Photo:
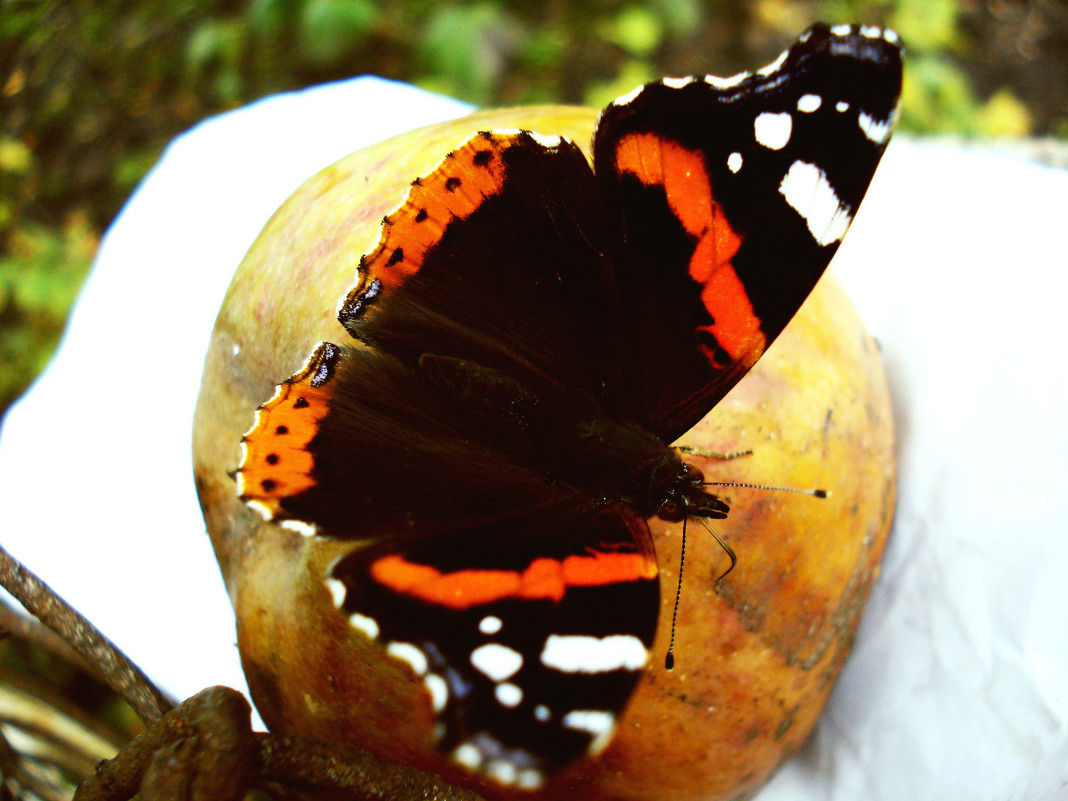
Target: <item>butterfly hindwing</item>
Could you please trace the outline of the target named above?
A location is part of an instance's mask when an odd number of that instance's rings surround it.
[[[339,561],[325,579],[353,634],[377,641],[388,655],[403,662],[422,681],[438,725],[434,733],[444,754],[469,772],[524,789],[538,788],[563,765],[606,746],[645,666],[659,611],[658,569],[646,522],[625,505],[595,502],[563,484],[548,486],[531,453],[516,450],[530,421],[486,419],[485,410],[460,409],[450,400],[469,397],[466,389],[435,373],[457,369],[422,358],[414,367],[383,353],[322,343],[305,366],[264,405],[245,441],[245,459],[239,474],[246,499],[268,517],[298,532],[369,541]],[[297,454],[315,453],[312,467],[291,456],[286,440],[302,441],[313,418],[316,432]],[[460,373],[488,393],[493,375]],[[503,378],[498,394],[513,391]]]
[[[625,508],[609,507],[584,522],[562,519],[556,522],[565,528],[539,540],[538,557],[513,545],[517,533],[504,526],[481,528],[476,552],[455,550],[455,543],[428,541],[402,555],[390,549],[361,549],[342,559],[331,571],[336,600],[355,628],[380,643],[386,652],[406,662],[422,681],[439,720],[439,745],[454,761],[474,773],[526,789],[538,788],[556,769],[584,754],[597,754],[610,739],[619,716],[642,671],[655,629],[659,595],[656,564],[645,524]]]

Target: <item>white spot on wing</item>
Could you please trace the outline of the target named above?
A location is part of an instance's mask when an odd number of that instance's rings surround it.
[[[610,105],[615,106],[621,106],[626,105],[632,102],[641,94],[645,87],[642,85],[627,93],[615,99]]]
[[[883,36],[884,40],[892,44],[898,44],[900,41],[900,37],[896,31],[892,29],[885,29],[883,32]]]
[[[850,105],[847,101],[838,101],[835,107],[836,111],[841,113],[846,111],[849,109]]]
[[[840,37],[850,35],[853,29],[851,25],[845,24],[837,25],[831,28],[831,33],[836,36]]]
[[[876,26],[868,26],[862,25],[860,28],[860,34],[867,38],[883,38],[882,33],[882,29]]]
[[[743,164],[743,159],[742,154],[736,151],[729,154],[727,161],[727,166],[732,173],[737,173],[741,168]]]
[[[758,74],[765,77],[772,75],[780,69],[787,58],[790,51],[783,51],[774,61],[758,70]]]
[[[512,676],[522,667],[523,657],[519,652],[498,643],[488,643],[477,648],[471,653],[470,660],[473,666],[493,681],[504,681]]]
[[[480,632],[486,635],[493,635],[499,632],[502,627],[502,621],[498,617],[490,615],[490,616],[483,617],[479,624],[479,628]]]
[[[354,613],[349,616],[349,621],[352,626],[364,634],[371,640],[377,639],[380,630],[376,620],[370,617],[358,613]]]
[[[389,655],[406,663],[416,675],[421,676],[427,672],[428,664],[426,656],[421,649],[411,643],[394,641],[389,643],[386,649]]]
[[[495,686],[495,697],[499,704],[508,708],[513,708],[517,706],[521,703],[523,697],[523,693],[520,687],[509,682],[503,682]]]
[[[495,759],[489,763],[485,771],[487,776],[492,779],[505,786],[509,786],[515,783],[517,776],[517,770],[515,765],[511,762],[501,759]]]
[[[250,509],[260,515],[266,521],[272,521],[274,514],[267,505],[255,500],[250,500],[245,503]],[[243,482],[239,481],[238,490],[241,495],[242,485]],[[241,473],[238,473],[239,479],[243,477]]]
[[[680,89],[692,83],[697,79],[693,76],[688,76],[683,78],[663,78],[661,82],[666,86],[673,89]]]
[[[818,244],[823,246],[839,240],[843,237],[852,219],[851,210],[843,206],[823,171],[814,164],[795,160],[780,184],[779,191],[786,200],[805,220],[811,234]]]
[[[782,149],[789,141],[792,131],[792,116],[786,112],[763,112],[754,119],[754,134],[757,142],[768,149],[775,150]]]
[[[734,75],[726,77],[722,77],[711,75],[705,75],[702,81],[718,89],[731,89],[750,77],[750,72],[739,72]]]
[[[551,717],[551,712],[549,708],[543,704],[539,704],[534,709],[534,716],[537,721],[542,722],[547,722]]]
[[[528,790],[538,790],[544,783],[544,778],[542,774],[539,770],[532,768],[527,768],[520,771],[517,777],[516,785],[519,789]]]
[[[453,761],[462,766],[471,770],[477,770],[481,763],[482,757],[480,750],[473,744],[469,742],[465,742],[458,746],[453,752],[451,756]]]
[[[640,670],[645,664],[647,652],[641,640],[632,635],[610,635],[603,638],[583,635],[550,635],[546,640],[540,659],[545,666],[567,673],[598,673],[619,670]]]
[[[280,527],[297,533],[303,536],[308,537],[314,536],[317,531],[317,527],[313,524],[297,520],[285,520],[280,523]]]
[[[859,113],[858,120],[859,125],[867,138],[871,141],[877,144],[882,144],[886,142],[890,135],[890,120],[877,120],[863,111]]]
[[[340,581],[331,577],[325,578],[325,583],[332,597],[335,608],[339,608],[343,605],[347,592],[344,584]]]
[[[565,715],[561,722],[565,727],[589,733],[593,738],[588,749],[589,755],[595,755],[601,752],[608,743],[614,731],[615,725],[615,717],[612,713],[602,710],[572,710]]]
[[[445,708],[448,698],[448,690],[446,682],[443,677],[435,673],[428,673],[424,679],[424,685],[430,697],[433,711],[439,715]]]
[[[814,112],[820,108],[822,101],[821,96],[814,94],[808,93],[803,95],[798,99],[797,106],[797,111],[804,113],[810,113]]]
[[[528,134],[534,141],[548,149],[555,149],[560,147],[564,141],[564,137],[557,135],[547,135],[531,132]]]

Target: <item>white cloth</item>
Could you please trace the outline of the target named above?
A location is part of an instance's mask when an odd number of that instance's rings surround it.
[[[1063,799],[1068,780],[1068,569],[1068,430],[1060,313],[1066,287],[1064,234],[1068,173],[937,143],[894,142],[835,264],[883,349],[896,405],[900,460],[900,495],[894,532],[854,650],[813,737],[760,794],[760,801],[808,798],[846,801]],[[402,130],[465,113],[463,104],[376,79],[357,79],[271,98],[210,120],[175,140],[109,230],[55,362],[10,414],[0,437],[0,480],[7,514],[1,541],[108,634],[163,687],[180,698],[217,682],[245,689],[235,645],[232,615],[196,503],[191,473],[190,428],[206,343],[230,275],[268,216],[307,177],[349,152]]]

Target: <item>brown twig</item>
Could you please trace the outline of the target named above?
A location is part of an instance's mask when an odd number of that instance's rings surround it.
[[[242,797],[257,767],[254,741],[249,722],[250,706],[240,693],[226,687],[211,687],[200,692],[170,711],[155,725],[126,745],[113,759],[100,763],[93,774],[83,781],[74,797],[74,801],[109,801],[132,798],[144,788],[163,782],[188,782],[190,793],[177,793],[174,797],[212,798]],[[200,740],[202,758],[193,764],[191,754]],[[170,757],[177,757],[174,769],[168,770]],[[209,782],[214,786],[204,787],[205,782]]]
[[[243,798],[245,789],[254,788],[281,790],[284,797],[363,801],[481,801],[477,795],[453,787],[423,772],[390,764],[366,752],[331,744],[250,731],[250,706],[241,694],[227,687],[213,687],[200,692],[166,714],[156,725],[129,743],[113,759],[100,763],[75,794],[74,801],[124,801],[131,798],[177,797],[208,798],[218,801]],[[155,795],[163,784],[169,785],[160,796]]]
[[[106,683],[130,705],[146,725],[152,725],[174,706],[166,697],[124,654],[87,620],[56,594],[33,573],[0,546],[0,584],[9,592],[32,614],[69,644],[100,676]]]
[[[0,630],[8,634],[26,642],[59,659],[67,662],[87,672],[93,672],[92,666],[64,640],[54,632],[37,621],[17,611],[4,600],[0,598]]]

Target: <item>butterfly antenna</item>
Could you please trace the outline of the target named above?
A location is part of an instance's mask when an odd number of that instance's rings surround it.
[[[675,599],[672,619],[670,640],[665,659],[665,669],[669,671],[674,669],[674,655],[673,653],[676,633],[677,617],[681,594],[685,556],[687,518],[683,517],[683,523],[681,541],[680,563],[676,595]]]
[[[829,490],[817,489],[807,489],[764,485],[747,483],[725,482],[703,482],[702,486],[714,486],[740,488],[747,488],[771,491],[786,492],[821,498],[828,498],[830,494]]]
[[[676,446],[676,450],[682,453],[713,459],[724,461],[732,460],[743,457],[752,455],[753,451],[750,449],[732,452],[721,452],[709,450],[695,446]]]

